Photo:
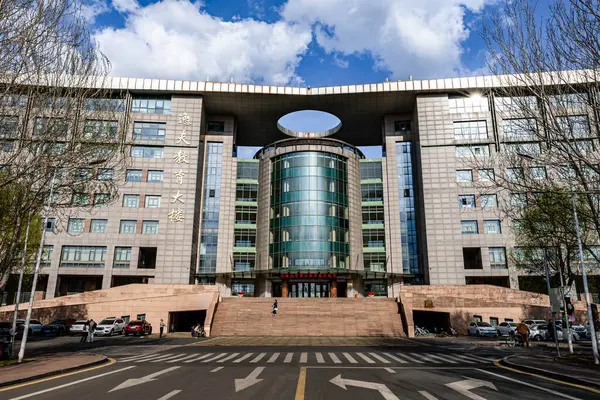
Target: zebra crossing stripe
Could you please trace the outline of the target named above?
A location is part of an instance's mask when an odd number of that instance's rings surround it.
[[[186,356],[167,361],[167,363],[171,363],[180,362],[193,357],[196,357],[196,354],[192,354],[187,356]]]
[[[202,361],[204,363],[210,362],[218,359],[223,357],[227,355],[227,353],[222,353],[210,358],[208,358]]]
[[[181,354],[176,354],[169,357],[166,357],[160,358],[153,360],[149,361],[154,363],[157,362],[163,362],[165,361],[174,359],[179,358],[183,355]]]
[[[268,363],[274,363],[277,359],[279,357],[280,353],[274,353],[269,359],[267,362]]]
[[[437,354],[433,354],[429,353],[428,355],[432,358],[447,362],[451,364],[457,364],[457,362],[444,356],[444,355]]]
[[[307,363],[307,354],[308,353],[304,352],[302,354],[301,352],[300,359],[300,363]]]
[[[409,356],[402,353],[396,353],[398,356],[403,357],[409,360],[409,361],[421,364],[424,362],[422,361]]]
[[[491,362],[492,360],[477,356],[473,355],[465,356],[467,355],[459,355],[457,354],[456,356],[461,358],[464,359],[468,359],[478,361]]]
[[[351,363],[353,364],[357,364],[358,363],[349,353],[343,352],[345,353],[342,353],[347,360]]]
[[[230,355],[229,356],[219,360],[216,362],[220,362],[219,363],[227,361],[238,356],[241,353],[234,353]]]
[[[128,357],[121,360],[119,361],[126,362],[133,361],[150,360],[154,358],[160,357],[164,355],[165,354],[159,353],[153,353],[153,354],[141,356],[141,357],[138,356]]]
[[[183,362],[187,363],[189,363],[200,360],[211,356],[215,353],[209,353],[202,355],[198,356],[186,361]]]
[[[383,353],[384,355],[397,362],[402,364],[406,364],[408,362],[395,356],[389,353]]]
[[[375,363],[375,361],[374,361],[368,357],[361,353],[358,353],[357,351],[356,355],[357,355],[368,363],[371,364]]]
[[[470,364],[474,364],[476,362],[468,359],[462,359],[458,357],[459,356],[454,354],[452,355],[445,355],[445,357],[452,359],[459,362],[465,362]]]
[[[419,354],[415,353],[411,353],[412,356],[420,358],[426,361],[427,361],[438,364],[441,362],[426,355]]]
[[[168,354],[164,355],[165,354],[161,355],[157,356],[159,357],[149,359],[145,359],[134,361],[138,363],[150,361],[150,360],[155,361],[159,361],[165,358],[168,358],[174,354]]]
[[[333,362],[337,364],[341,363],[341,360],[337,357],[335,353],[328,353],[330,357],[333,361]]]
[[[284,360],[284,363],[290,363],[292,361],[293,355],[295,353],[287,353],[287,354]]]
[[[246,354],[240,358],[232,362],[235,363],[239,363],[245,360],[253,355],[255,353],[248,353]]]
[[[316,353],[314,354],[316,354],[316,358],[318,363],[325,363],[325,361],[323,357],[322,353],[318,352]]]
[[[250,361],[250,363],[255,363],[259,362],[263,357],[264,359],[264,355],[265,357],[267,353],[260,353],[260,354],[256,356],[253,360]]]
[[[386,364],[392,363],[389,360],[385,359],[377,354],[375,353],[368,353],[369,355],[370,356]]]

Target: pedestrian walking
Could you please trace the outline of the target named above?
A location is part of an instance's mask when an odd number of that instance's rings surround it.
[[[89,326],[89,320],[83,327],[83,331],[82,336],[80,340],[80,343],[84,343],[87,342]]]
[[[272,316],[275,317],[277,313],[278,309],[278,304],[277,299],[276,299],[273,304]]]
[[[89,324],[89,330],[87,338],[88,343],[93,343],[95,329],[97,325],[93,319],[90,319]]]
[[[523,322],[520,322],[517,327],[516,329],[517,333],[521,336],[523,343],[523,347],[530,347],[529,337],[530,335],[530,330],[528,326]]]
[[[163,332],[164,332],[165,324],[163,320],[163,319],[160,320],[159,329],[159,338],[162,338]]]

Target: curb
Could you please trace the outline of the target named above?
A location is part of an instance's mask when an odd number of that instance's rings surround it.
[[[94,366],[103,364],[108,362],[109,358],[103,355],[103,358],[99,360],[84,364],[72,367],[65,368],[23,378],[17,379],[11,381],[5,382],[0,383],[0,388],[11,386],[23,383],[37,380],[53,376],[67,373],[82,369],[85,369]]]
[[[515,363],[508,361],[509,358],[514,356],[510,356],[500,359],[499,363],[504,366],[510,368],[520,371],[551,378],[555,380],[561,381],[576,385],[591,387],[600,390],[600,383],[588,381],[573,377],[572,376],[555,372]]]

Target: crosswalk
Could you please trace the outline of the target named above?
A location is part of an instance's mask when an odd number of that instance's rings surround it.
[[[452,353],[444,353],[428,352],[424,353],[385,351],[337,352],[225,352],[217,352],[203,353],[182,353],[178,352],[156,353],[120,358],[117,362],[128,363],[158,363],[187,365],[202,364],[231,364],[235,365],[254,364],[336,365],[340,366],[347,365],[353,366],[365,365],[400,366],[412,364],[425,365],[471,366],[475,364],[490,363],[493,359],[472,355]]]

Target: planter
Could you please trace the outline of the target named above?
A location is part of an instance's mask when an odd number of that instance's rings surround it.
[[[244,297],[245,293],[243,292],[239,292],[236,294],[240,297]]]
[[[373,292],[367,292],[367,297],[372,298],[376,297],[375,296],[375,293]]]

